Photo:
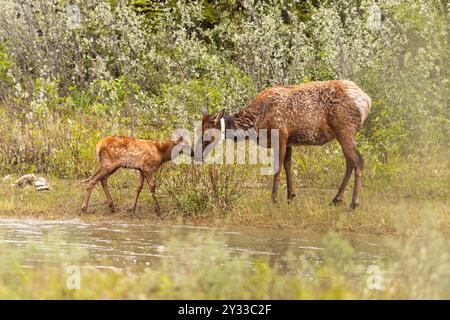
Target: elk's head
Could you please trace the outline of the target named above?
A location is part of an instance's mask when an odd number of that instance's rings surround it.
[[[225,109],[221,110],[215,114],[211,115],[207,113],[209,112],[204,108],[202,108],[201,113],[202,116],[200,132],[199,136],[201,140],[201,150],[200,154],[203,155],[206,148],[210,145],[219,142],[220,138],[220,134],[218,136],[217,131],[219,134],[221,131],[221,119],[224,117]],[[207,155],[205,153],[205,158]],[[200,143],[197,144],[200,146]]]

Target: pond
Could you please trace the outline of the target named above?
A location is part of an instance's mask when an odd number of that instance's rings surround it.
[[[273,266],[283,268],[284,258],[289,251],[291,260],[306,257],[317,263],[322,263],[323,240],[326,234],[249,228],[215,228],[181,225],[153,224],[142,222],[130,223],[121,221],[97,222],[87,222],[78,220],[60,221],[9,219],[0,219],[0,247],[14,247],[16,252],[22,250],[27,255],[22,261],[24,267],[34,267],[42,263],[51,263],[59,256],[69,261],[82,252],[81,259],[84,266],[106,269],[124,269],[131,266],[137,270],[147,268],[162,260],[171,258],[166,249],[166,244],[170,238],[182,238],[188,236],[203,236],[208,233],[215,233],[219,238],[221,247],[232,255],[244,253],[256,259],[265,259]],[[353,248],[353,261],[362,267],[360,275],[365,274],[366,267],[386,258],[387,250],[382,237],[352,234],[344,235]],[[192,257],[189,253],[190,248],[183,248],[186,259],[191,263],[201,263],[201,261],[192,261]],[[33,250],[29,250],[29,245],[33,245]]]

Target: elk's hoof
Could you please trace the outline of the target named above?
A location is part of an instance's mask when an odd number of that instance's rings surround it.
[[[294,199],[296,196],[296,194],[295,193],[291,193],[289,197],[288,195],[288,203],[292,203]]]
[[[359,203],[352,202],[350,205],[351,210],[352,209],[356,209],[359,205]]]
[[[332,204],[337,205],[343,202],[344,201],[340,198],[335,198],[332,200]]]
[[[272,192],[271,197],[271,199],[274,204],[278,202],[278,195],[279,194]]]
[[[82,214],[86,214],[87,212],[87,208],[86,207],[82,207],[81,210]]]

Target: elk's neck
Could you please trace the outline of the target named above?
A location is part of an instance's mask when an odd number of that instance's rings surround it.
[[[236,130],[239,129],[244,130],[248,130],[254,128],[256,121],[258,115],[252,110],[246,109],[243,110],[233,115],[224,117],[225,123],[225,128],[228,129],[232,129]]]

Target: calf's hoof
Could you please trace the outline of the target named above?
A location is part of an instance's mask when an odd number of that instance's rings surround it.
[[[82,214],[86,214],[87,212],[87,207],[83,206],[82,208],[81,206],[81,210]]]
[[[336,198],[336,197],[332,200],[332,204],[334,205],[337,205],[343,202],[344,201],[340,198]]]

